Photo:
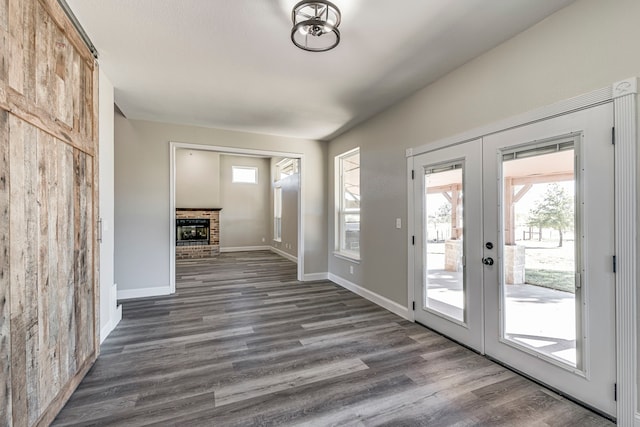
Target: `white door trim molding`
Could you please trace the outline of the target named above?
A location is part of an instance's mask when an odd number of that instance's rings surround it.
[[[637,181],[638,143],[637,120],[637,77],[616,82],[610,86],[481,127],[453,136],[406,150],[407,163],[408,235],[408,295],[409,319],[413,320],[412,302],[414,293],[414,262],[412,238],[415,232],[415,218],[413,214],[413,184],[412,173],[414,156],[459,144],[500,132],[609,102],[613,102],[615,130],[615,231],[617,268],[616,279],[616,326],[617,380],[617,420],[619,425],[627,427],[640,427],[638,368],[639,343],[637,337],[637,265],[639,261],[637,249],[637,214],[638,210]]]
[[[523,126],[554,117],[559,116],[612,101],[613,97],[613,91],[612,87],[606,87],[587,94],[582,95],[509,118],[480,127],[449,137],[430,143],[407,149],[406,156],[408,157],[436,150],[442,148],[463,143],[490,135],[496,133]],[[632,79],[624,81],[631,81]]]
[[[640,417],[638,405],[638,374],[637,299],[636,289],[637,283],[637,198],[637,153],[637,78],[616,82],[613,86],[615,151],[615,201],[616,279],[616,327],[618,424],[622,426],[640,426]]]
[[[298,253],[297,278],[300,282],[304,280],[304,212],[303,194],[304,186],[303,184],[305,171],[304,154],[284,152],[240,148],[199,144],[169,141],[170,156],[169,164],[170,176],[170,220],[169,229],[170,233],[169,276],[169,282],[170,294],[176,293],[175,268],[175,197],[176,155],[177,149],[187,149],[218,152],[222,154],[250,155],[295,158],[300,160],[299,174],[300,172],[299,186],[298,209]]]
[[[412,322],[415,322],[415,285],[414,238],[413,238],[416,228],[414,211],[415,207],[414,194],[414,180],[415,176],[414,167],[414,156],[410,154],[411,149],[407,149],[407,231],[408,235],[407,241],[408,267],[407,275],[408,279],[407,308],[408,314],[407,319]]]

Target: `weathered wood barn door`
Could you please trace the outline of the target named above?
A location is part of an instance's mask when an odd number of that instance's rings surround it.
[[[96,223],[97,215],[97,68],[94,59],[55,0],[0,0],[0,426],[48,425],[95,360],[98,352],[98,307]]]

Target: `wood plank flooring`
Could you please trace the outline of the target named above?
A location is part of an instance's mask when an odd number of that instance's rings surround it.
[[[123,320],[104,343],[98,360],[53,424],[57,426],[286,426],[290,425],[315,426],[606,426],[614,424],[502,367],[418,325],[409,322],[328,281],[305,283],[296,282],[296,264],[269,252],[224,253],[214,260],[180,261],[177,265],[177,295],[124,302]]]

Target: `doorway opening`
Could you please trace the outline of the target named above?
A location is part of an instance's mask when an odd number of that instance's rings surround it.
[[[177,242],[176,208],[184,208],[185,201],[177,196],[186,192],[195,192],[191,199],[200,200],[197,190],[191,186],[179,193],[180,159],[183,154],[198,154],[217,155],[224,162],[238,163],[242,171],[251,169],[255,181],[248,182],[247,173],[242,175],[245,179],[237,180],[232,167],[227,168],[230,176],[224,178],[228,183],[228,188],[219,190],[222,194],[226,194],[226,200],[239,199],[233,203],[234,209],[229,208],[225,211],[220,194],[206,190],[211,199],[207,203],[215,206],[210,207],[222,216],[228,215],[229,220],[226,232],[233,233],[234,229],[243,233],[256,225],[249,216],[257,214],[252,206],[253,196],[244,194],[248,191],[254,193],[258,190],[261,206],[259,216],[260,233],[257,242],[249,246],[245,244],[233,246],[234,242],[225,245],[225,221],[221,217],[218,229],[218,222],[215,227],[216,239],[219,231],[221,238],[211,252],[214,256],[221,251],[255,250],[262,249],[270,250],[297,262],[297,278],[302,281],[304,269],[304,240],[303,187],[304,159],[302,154],[185,143],[170,142],[170,242]],[[288,238],[296,240],[287,243],[292,254],[285,256],[285,252],[276,247],[277,243],[275,237],[274,222],[267,217],[273,211],[274,193],[275,189],[274,180],[278,162],[285,158],[295,160],[296,166],[296,182],[290,189],[297,197],[287,199],[289,204],[295,204],[288,207],[287,213],[295,219],[294,229],[288,231]],[[170,288],[172,294],[176,292],[176,244],[170,244]],[[190,173],[196,172],[196,168],[181,168]],[[253,166],[255,162],[260,163],[259,168]],[[217,164],[219,176],[221,164]],[[212,227],[209,235],[214,236]],[[205,187],[211,184],[205,181]],[[234,239],[226,237],[228,242]],[[208,206],[197,206],[202,209]]]

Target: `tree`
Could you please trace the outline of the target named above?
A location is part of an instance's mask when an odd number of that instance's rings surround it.
[[[447,203],[442,204],[438,209],[436,213],[437,222],[442,223],[450,223],[451,219],[451,213],[452,209],[451,204],[447,202]]]
[[[527,220],[527,224],[530,228],[529,227],[530,235],[530,239],[532,239],[531,232],[531,228],[533,227],[537,227],[538,231],[538,241],[542,241],[542,230],[543,226],[540,221],[536,218],[530,217],[528,221]]]
[[[432,214],[428,215],[428,223],[432,224],[437,234],[437,225],[444,223],[451,223],[451,204],[447,202],[442,204],[442,205],[438,207],[437,211]]]
[[[535,208],[530,210],[529,215],[528,225],[532,226],[536,226],[540,229],[544,227],[547,228],[553,228],[559,232],[559,247],[563,247],[563,232],[573,226],[574,218],[574,210],[573,197],[569,196],[564,189],[556,183],[549,184],[544,195]]]

